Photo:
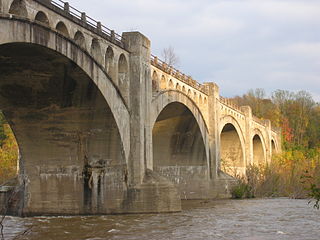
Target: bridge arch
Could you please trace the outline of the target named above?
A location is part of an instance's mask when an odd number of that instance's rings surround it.
[[[153,152],[153,169],[161,175],[174,182],[180,191],[181,198],[194,199],[205,195],[205,183],[210,177],[209,148],[209,138],[207,126],[199,108],[195,104],[188,96],[181,92],[176,90],[170,90],[161,92],[153,99],[151,107],[151,117]]]
[[[184,104],[190,111],[196,119],[201,131],[203,137],[206,142],[207,138],[208,130],[207,126],[206,121],[200,110],[193,100],[183,92],[175,90],[167,90],[165,91],[161,91],[158,95],[153,98],[151,108],[151,126],[155,125],[156,120],[160,113],[168,104],[176,102]]]
[[[265,164],[267,159],[266,146],[266,142],[261,130],[260,130],[256,128],[256,129],[253,130],[253,133],[251,139],[252,143],[253,155],[252,161],[253,159],[253,164]]]
[[[97,38],[93,38],[92,40],[91,47],[91,53],[94,58],[101,64],[103,60],[102,57],[102,53],[100,43],[98,39]]]
[[[37,213],[45,212],[49,214],[56,212],[60,205],[67,206],[64,214],[106,212],[109,207],[107,202],[112,202],[111,196],[121,199],[123,195],[123,180],[125,176],[130,146],[129,138],[130,134],[129,113],[125,103],[117,88],[108,77],[103,67],[99,64],[73,40],[62,36],[55,31],[36,22],[8,17],[0,19],[0,29],[10,34],[0,36],[0,107],[14,131],[22,158],[20,164],[22,182],[27,184],[24,189],[27,195],[33,198],[22,198],[28,212]],[[111,189],[113,181],[117,181],[122,184]],[[58,193],[56,189],[62,189]],[[100,171],[104,168],[106,172]]]
[[[226,116],[220,119],[220,124],[219,133],[220,139],[220,150],[221,168],[231,175],[244,174],[246,165],[247,165],[246,161],[245,150],[245,139],[243,131],[238,122],[233,116]]]
[[[275,139],[277,138],[271,137],[271,156],[275,154],[279,153],[279,149],[280,149],[278,141]]]
[[[124,54],[122,54],[119,56],[118,65],[118,83],[119,89],[122,95],[127,102],[129,101],[129,78],[128,74],[129,68],[127,60]]]
[[[154,70],[152,74],[152,91],[155,92],[159,90],[158,81],[158,75],[156,71]]]
[[[11,4],[9,9],[9,13],[12,14],[23,17],[27,18],[28,16],[28,12],[26,6],[26,4],[25,0],[14,0]]]
[[[203,101],[202,102],[202,97],[200,93],[199,98],[199,104],[201,105]]]
[[[94,83],[101,91],[109,106],[117,124],[124,147],[124,152],[127,160],[130,145],[129,141],[127,137],[129,134],[129,114],[125,103],[121,95],[119,95],[117,88],[107,76],[102,68],[101,69],[87,52],[83,51],[75,44],[73,40],[66,38],[59,38],[56,32],[51,29],[46,28],[36,23],[32,23],[25,20],[13,19],[8,18],[0,20],[0,28],[10,33],[13,29],[17,31],[24,31],[24,34],[19,33],[7,34],[0,38],[0,45],[15,43],[35,44],[57,52],[72,61],[90,77]],[[39,40],[38,34],[47,36],[47,41],[43,41]],[[20,27],[15,29],[14,24],[18,25]],[[93,63],[91,64],[85,64],[87,63]]]
[[[64,22],[60,21],[59,21],[56,26],[56,30],[62,34],[63,35],[67,37],[71,36],[69,34],[69,32]]]
[[[176,90],[181,91],[181,87],[179,83],[176,83]]]
[[[114,52],[111,46],[108,46],[106,51],[105,58],[105,67],[106,71],[113,81],[115,81],[114,64]]]
[[[43,23],[49,26],[49,24],[50,26],[49,21],[47,16],[44,12],[41,11],[37,12],[37,13],[35,17],[35,20]]]
[[[271,155],[272,155],[276,153],[276,149],[275,142],[272,138],[271,143]]]
[[[167,84],[166,79],[164,75],[161,76],[160,88],[162,89],[166,89],[167,88]]]
[[[84,35],[81,31],[78,30],[75,34],[74,36],[74,40],[76,43],[78,45],[85,50],[86,50],[86,43]]]
[[[169,89],[173,89],[174,86],[173,83],[172,79],[170,79],[168,85]]]

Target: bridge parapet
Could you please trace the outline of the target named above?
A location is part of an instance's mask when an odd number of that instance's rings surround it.
[[[196,89],[206,95],[208,95],[208,91],[205,86],[199,83],[190,76],[188,76],[182,73],[178,70],[171,66],[165,62],[159,59],[157,56],[151,55],[151,65],[168,74],[182,82],[195,89]]]
[[[82,26],[93,32],[106,40],[110,41],[122,48],[125,48],[124,44],[122,40],[122,36],[116,33],[112,30],[107,27],[100,22],[94,19],[89,16],[87,16],[85,12],[82,12],[72,6],[67,2],[60,0],[33,0],[39,4],[43,5],[70,20],[77,24]]]
[[[241,107],[236,104],[231,100],[227,98],[225,98],[221,96],[219,97],[220,103],[221,103],[229,107],[230,108],[234,109],[234,110],[242,113],[243,114],[243,112],[242,112]]]
[[[50,30],[55,32],[62,37],[72,42],[95,61],[107,74],[119,91],[124,99],[127,105],[129,104],[129,71],[130,67],[129,60],[130,53],[125,39],[121,36],[94,19],[86,15],[86,13],[80,11],[61,0],[35,0],[31,1],[19,0],[3,0],[0,8],[1,14],[4,18],[21,20],[22,21],[26,20],[34,23],[39,32]],[[39,33],[39,41],[42,45],[47,46],[51,40],[44,33]],[[57,43],[56,48],[63,48],[65,53],[69,51],[74,51],[70,48],[66,48]]]

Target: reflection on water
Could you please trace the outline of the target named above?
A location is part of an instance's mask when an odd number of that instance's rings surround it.
[[[29,232],[18,239],[36,240],[45,239],[73,240],[134,239],[145,240],[180,239],[205,240],[209,239],[244,240],[268,240],[273,239],[286,240],[316,240],[320,239],[320,211],[312,208],[306,200],[296,200],[282,198],[276,199],[232,200],[220,200],[207,202],[199,201],[183,201],[183,212],[170,214],[149,214],[131,215],[97,216],[57,217],[38,217],[28,218],[6,217],[5,222],[5,239],[12,239],[29,228]]]

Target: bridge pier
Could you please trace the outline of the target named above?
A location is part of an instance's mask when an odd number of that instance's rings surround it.
[[[129,65],[129,69],[130,81],[129,85],[130,93],[129,103],[130,109],[130,152],[128,161],[129,171],[129,184],[130,192],[136,192],[132,195],[129,195],[128,200],[131,201],[129,212],[161,212],[180,211],[181,207],[179,195],[173,183],[153,172],[152,147],[152,129],[150,125],[150,118],[152,94],[152,84],[149,63],[150,65],[150,42],[145,36],[138,32],[127,32],[123,34],[124,44],[130,52]],[[138,197],[134,196],[139,193]]]
[[[209,157],[210,175],[210,179],[214,180],[218,179],[218,174],[220,167],[220,144],[219,127],[218,123],[219,123],[220,110],[218,105],[219,93],[219,87],[214,83],[205,83],[208,93],[208,107],[207,111],[208,111],[208,121],[209,143]]]

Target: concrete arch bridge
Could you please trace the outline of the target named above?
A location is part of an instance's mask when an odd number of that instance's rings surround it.
[[[19,185],[15,190],[15,200],[10,203],[15,214],[24,215],[51,214],[94,214],[179,211],[181,207],[180,199],[197,199],[228,196],[228,186],[233,180],[227,173],[244,173],[247,165],[269,162],[274,152],[280,151],[280,133],[272,128],[269,120],[262,121],[253,116],[250,107],[237,107],[220,96],[218,86],[213,83],[200,84],[150,54],[150,41],[139,32],[125,32],[121,36],[68,4],[59,0],[0,0],[0,107],[13,130],[17,140],[21,157],[19,161]]]

